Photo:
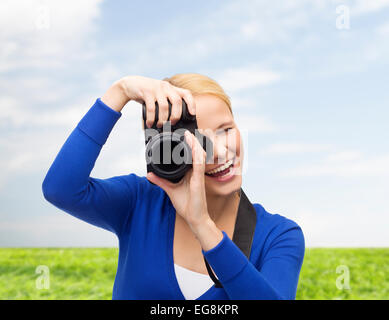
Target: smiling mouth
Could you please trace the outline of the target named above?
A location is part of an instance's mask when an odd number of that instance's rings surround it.
[[[220,177],[225,175],[229,173],[235,162],[235,158],[233,159],[228,161],[224,164],[220,166],[205,173],[205,175],[212,177]]]

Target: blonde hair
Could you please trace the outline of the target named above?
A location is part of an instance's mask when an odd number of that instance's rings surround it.
[[[162,80],[166,81],[175,86],[181,88],[191,91],[192,95],[208,94],[213,95],[219,98],[224,101],[227,105],[232,115],[231,102],[229,96],[225,92],[221,86],[214,80],[204,75],[199,74],[195,73],[180,73],[182,74],[177,74],[169,78],[165,78]]]

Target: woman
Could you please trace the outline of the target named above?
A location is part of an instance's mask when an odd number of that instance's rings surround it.
[[[119,240],[119,258],[112,299],[294,299],[304,254],[304,238],[300,227],[294,222],[277,214],[270,214],[259,204],[251,205],[241,189],[242,179],[241,172],[243,155],[239,131],[234,121],[229,98],[214,80],[200,74],[179,74],[162,81],[139,76],[127,76],[114,83],[96,102],[78,124],[66,141],[46,175],[42,188],[45,198],[55,206],[82,220],[115,233]],[[161,127],[168,119],[174,124],[180,119],[182,108],[182,98],[186,101],[190,113],[196,116],[199,129],[207,130],[214,146],[214,163],[205,163],[205,153],[195,136],[187,132],[185,138],[192,150],[193,167],[178,184],[174,184],[149,172],[146,178],[132,174],[103,179],[89,177],[101,149],[118,119],[124,106],[131,100],[146,104],[146,126],[151,127],[155,119],[155,102],[158,102],[159,110],[157,127]],[[237,215],[249,217],[249,208],[253,208],[255,224]],[[169,119],[168,99],[172,105],[171,114]],[[232,238],[242,240],[238,246]]]

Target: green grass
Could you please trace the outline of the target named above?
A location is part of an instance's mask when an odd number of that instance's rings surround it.
[[[117,265],[118,249],[114,248],[98,248],[34,249],[0,249],[0,299],[111,299],[113,284]],[[389,299],[389,249],[380,249],[307,249],[298,287],[297,299]],[[38,265],[46,265],[50,271],[50,289],[36,289],[36,280],[40,275],[35,272]],[[336,273],[336,268],[341,265],[347,266],[350,274],[350,289],[338,289],[336,283],[337,278],[343,274]]]
[[[52,249],[34,248],[32,249],[0,249],[0,299],[111,299],[114,280],[116,271],[118,254],[118,249],[114,248],[80,248]],[[48,267],[50,272],[50,289],[36,289],[36,280],[40,275],[35,272],[38,265],[44,265]]]
[[[350,299],[389,299],[389,248],[356,249],[344,248],[333,248],[329,249],[321,248],[307,249],[301,273],[296,299],[339,299],[343,300]],[[349,273],[349,285],[350,289],[338,289],[336,284],[337,278],[345,273],[336,273],[337,267],[342,265],[347,266]]]

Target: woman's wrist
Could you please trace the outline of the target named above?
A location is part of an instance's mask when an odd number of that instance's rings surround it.
[[[194,224],[189,224],[189,225],[200,244],[203,250],[206,251],[210,250],[216,246],[223,238],[223,232],[219,229],[211,218],[207,218],[202,223]]]
[[[101,98],[101,101],[114,110],[118,112],[122,112],[121,111],[125,105],[130,101],[129,97],[127,96],[123,87],[122,80],[119,80],[114,83],[111,86],[105,93]]]

